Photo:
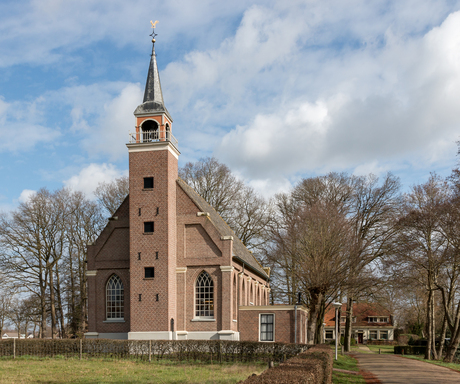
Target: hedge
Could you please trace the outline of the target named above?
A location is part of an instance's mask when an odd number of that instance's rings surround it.
[[[394,354],[415,355],[424,355],[426,351],[426,346],[401,345],[403,346],[394,346]]]
[[[39,357],[50,357],[59,356],[79,358],[115,358],[122,359],[153,360],[167,359],[181,361],[220,362],[242,362],[268,360],[280,361],[294,356],[307,349],[306,345],[302,344],[267,343],[211,340],[189,340],[177,341],[155,340],[121,340],[99,339],[26,339],[20,340],[14,339],[0,340],[0,357],[34,356]]]
[[[321,384],[330,384],[332,380],[333,352],[329,345],[323,344],[311,348],[304,352],[290,359],[276,367],[267,370],[257,376],[253,375],[243,382],[245,384],[298,384],[302,383]]]

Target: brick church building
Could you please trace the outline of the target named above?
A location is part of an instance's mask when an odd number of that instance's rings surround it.
[[[270,306],[269,269],[262,266],[212,207],[178,176],[178,143],[172,133],[172,118],[164,104],[155,54],[153,45],[143,101],[134,112],[136,129],[127,145],[129,156],[129,194],[111,218],[97,240],[88,246],[87,261],[88,303],[88,338],[185,340],[190,339],[207,339],[300,342],[305,343],[306,311],[303,307],[285,306]]]

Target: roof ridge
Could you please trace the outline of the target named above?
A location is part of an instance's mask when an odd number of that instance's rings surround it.
[[[233,235],[234,239],[235,239],[234,244],[233,251],[238,258],[245,262],[251,267],[256,270],[264,276],[268,278],[268,275],[263,268],[263,267],[251,251],[248,250],[241,240],[235,233],[234,231],[215,209],[209,203],[181,178],[178,176],[177,183],[182,189],[192,200],[198,207],[199,209],[203,210],[203,207],[199,206],[204,203],[207,206],[206,209],[210,209],[213,214],[218,218],[220,222],[225,224],[226,229],[230,232],[230,234],[226,234],[221,231],[218,227],[218,223],[217,223],[210,218],[213,223],[215,227],[221,235]],[[248,254],[245,256],[250,257],[250,260],[246,259],[243,254],[238,255],[237,252],[244,250]],[[254,261],[256,265],[251,265],[250,261]],[[191,196],[192,193],[195,196]]]

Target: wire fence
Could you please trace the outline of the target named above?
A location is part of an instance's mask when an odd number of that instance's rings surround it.
[[[307,350],[307,346],[302,344],[267,343],[251,342],[202,340],[165,341],[161,340],[121,340],[99,339],[64,339],[60,340],[40,339],[29,340],[10,339],[0,341],[0,358],[14,358],[23,356],[44,357],[59,357],[85,359],[97,358],[128,359],[145,361],[164,360],[211,363],[264,361],[266,360],[283,361],[300,353]]]

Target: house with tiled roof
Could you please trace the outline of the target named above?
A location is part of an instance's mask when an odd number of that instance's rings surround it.
[[[381,305],[376,303],[353,303],[352,332],[352,336],[358,344],[366,343],[370,340],[378,340],[389,341],[394,340],[394,330],[395,328],[392,314],[385,308]],[[329,308],[325,315],[324,324],[324,339],[327,341],[335,340],[335,312],[334,308]],[[343,303],[340,312],[339,329],[339,333],[343,336],[345,332],[345,326],[347,305]]]
[[[191,339],[250,340],[268,342],[291,342],[304,343],[306,339],[306,309],[300,306],[270,306],[270,270],[262,266],[215,210],[197,192],[178,177],[178,159],[180,155],[178,143],[172,132],[172,118],[164,104],[157,65],[155,49],[153,44],[143,102],[135,109],[135,131],[129,135],[128,151],[129,159],[129,195],[113,215],[96,241],[88,246],[87,257],[88,309],[88,338],[186,340]]]

